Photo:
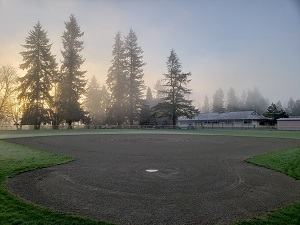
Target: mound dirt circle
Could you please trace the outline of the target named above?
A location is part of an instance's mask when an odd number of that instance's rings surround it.
[[[299,145],[299,140],[235,137],[183,135],[157,135],[151,134],[129,135],[104,135],[60,136],[12,139],[8,141],[48,151],[72,156],[76,160],[70,163],[37,170],[21,174],[9,180],[8,185],[12,192],[32,202],[58,210],[69,212],[99,220],[103,220],[119,224],[225,224],[238,220],[250,218],[263,215],[271,210],[300,199],[300,182],[282,174],[246,163],[244,159],[256,154]],[[157,170],[149,173],[145,170]]]

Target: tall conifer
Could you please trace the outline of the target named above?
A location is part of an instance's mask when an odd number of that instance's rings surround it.
[[[25,40],[26,45],[21,45],[27,50],[20,53],[22,56],[24,62],[20,65],[20,69],[27,70],[25,76],[21,77],[19,91],[20,91],[19,98],[23,104],[24,112],[22,119],[22,124],[30,124],[34,125],[34,129],[39,129],[42,122],[50,122],[51,108],[53,98],[50,93],[53,86],[53,82],[57,77],[57,64],[55,60],[55,56],[51,54],[51,45],[47,36],[47,32],[43,30],[39,21],[29,33]]]
[[[103,124],[105,123],[106,115],[106,111],[109,96],[105,86],[100,87],[100,86],[95,76],[94,75],[91,79],[90,83],[88,84],[87,91],[85,97],[84,105],[89,114],[90,122],[93,124]]]
[[[65,27],[66,29],[63,33],[62,37],[63,49],[61,52],[63,57],[60,76],[57,100],[57,106],[56,111],[58,115],[59,120],[65,120],[68,124],[70,128],[73,121],[78,121],[84,119],[84,111],[79,101],[81,97],[85,92],[85,88],[87,81],[85,78],[86,71],[82,71],[80,68],[85,60],[80,53],[83,49],[83,41],[78,40],[84,35],[84,32],[81,32],[80,28],[74,16],[75,15],[71,15],[68,22],[65,22]]]
[[[142,54],[143,52],[140,46],[138,46],[136,33],[131,29],[127,37],[125,37],[125,46],[126,68],[126,72],[128,79],[128,85],[127,89],[128,93],[128,112],[127,112],[130,125],[133,125],[134,121],[138,121],[141,112],[141,108],[143,103],[143,92],[145,88],[143,77],[144,76],[143,69],[144,64]]]
[[[125,120],[127,110],[126,109],[127,87],[127,80],[125,70],[125,65],[124,44],[121,38],[121,33],[118,31],[115,37],[115,42],[113,46],[112,57],[113,55],[112,64],[109,69],[106,82],[108,89],[110,92],[110,98],[109,105],[107,111],[107,123],[122,124]]]
[[[160,117],[167,117],[172,120],[172,125],[176,125],[179,116],[185,116],[191,118],[196,115],[198,111],[192,104],[192,100],[188,100],[185,96],[191,94],[191,89],[188,89],[187,86],[190,81],[189,76],[191,76],[191,73],[183,73],[181,70],[182,67],[176,54],[174,50],[172,50],[170,55],[167,61],[167,72],[164,76],[164,90],[159,90],[162,94],[163,98],[161,100],[157,105],[152,108]]]

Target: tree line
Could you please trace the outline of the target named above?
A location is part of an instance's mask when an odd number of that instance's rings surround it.
[[[214,112],[217,113],[223,112],[246,111],[255,111],[261,114],[266,111],[267,107],[269,106],[269,102],[267,98],[263,97],[259,90],[256,87],[251,90],[246,90],[248,91],[243,90],[241,95],[239,97],[238,95],[232,86],[226,93],[220,88],[216,90],[212,97],[212,102],[210,102],[208,97],[209,96],[205,95],[203,104],[200,110],[204,113]]]
[[[268,99],[264,97],[256,87],[251,90],[246,90],[248,91],[243,90],[241,95],[239,97],[232,86],[227,92],[220,88],[216,90],[212,98],[211,102],[206,94],[201,108],[201,113],[208,113],[213,112],[218,113],[223,112],[246,111],[255,111],[260,114],[264,114],[269,106],[274,105],[279,109],[286,111],[288,115],[293,116],[300,116],[300,98],[294,101],[292,97],[288,100],[287,107],[284,107],[279,99],[276,103],[270,103]]]
[[[23,62],[19,67],[27,73],[19,78],[15,69],[10,66],[2,66],[0,73],[1,85],[5,86],[1,91],[0,120],[13,120],[16,125],[34,125],[34,129],[39,129],[42,124],[51,124],[55,130],[62,123],[66,123],[70,129],[74,121],[90,124],[133,124],[141,123],[146,109],[150,108],[144,96],[145,89],[143,68],[144,64],[142,48],[138,45],[136,33],[131,29],[128,35],[123,40],[120,31],[116,34],[112,52],[112,61],[107,75],[106,86],[100,87],[94,75],[89,84],[85,76],[86,72],[81,69],[85,60],[81,54],[84,42],[79,39],[84,35],[73,14],[65,24],[65,30],[61,37],[63,44],[61,66],[56,62],[56,58],[51,52],[52,45],[47,37],[47,33],[39,22],[33,27],[22,46],[25,50],[20,53],[23,58]],[[185,98],[192,91],[186,87],[191,80],[187,78],[192,74],[180,72],[182,67],[174,50],[172,50],[167,62],[167,72],[164,76],[164,90],[160,90],[164,96],[147,113],[148,118],[166,118],[175,125],[179,116],[193,117],[199,111],[192,106],[192,101]]]
[[[107,74],[106,85],[100,86],[94,75],[89,82],[85,76],[87,72],[81,69],[85,61],[81,53],[84,47],[81,39],[84,34],[81,30],[74,15],[70,15],[68,22],[64,22],[65,29],[61,37],[63,47],[61,51],[62,59],[59,67],[55,56],[51,52],[52,45],[47,37],[47,33],[39,22],[29,32],[22,46],[25,50],[20,53],[24,60],[19,67],[26,72],[21,78],[17,74],[16,69],[10,66],[0,66],[0,120],[2,124],[12,122],[18,127],[25,125],[34,125],[34,129],[39,129],[42,124],[51,124],[55,130],[62,122],[71,128],[74,121],[80,121],[85,124],[110,124],[119,125],[126,124],[130,125],[137,124],[166,124],[175,126],[179,117],[184,116],[191,118],[198,113],[237,111],[255,111],[268,117],[274,115],[283,117],[300,115],[300,99],[294,100],[290,98],[287,108],[283,109],[280,101],[270,105],[267,98],[263,97],[258,89],[243,91],[239,98],[232,86],[226,94],[221,87],[215,91],[211,103],[206,95],[200,111],[193,106],[193,101],[188,98],[193,91],[187,87],[190,82],[191,72],[182,72],[182,66],[174,49],[172,49],[166,63],[166,71],[153,87],[157,95],[153,97],[151,90],[148,86],[145,97],[144,73],[143,68],[146,64],[143,60],[143,50],[138,44],[137,34],[131,29],[126,37],[122,38],[121,32],[117,32],[114,39],[111,64]]]

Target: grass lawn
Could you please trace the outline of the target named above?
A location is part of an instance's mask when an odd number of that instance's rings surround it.
[[[75,129],[69,130],[12,130],[10,131],[0,130],[0,139],[10,138],[25,137],[39,136],[60,135],[98,134],[160,134],[180,134],[203,135],[214,135],[233,136],[256,137],[284,138],[296,139],[300,139],[300,131],[289,131],[267,130],[258,130],[260,129],[252,130],[248,130],[214,129],[185,130],[159,129]]]
[[[65,213],[57,212],[30,204],[19,198],[9,193],[6,186],[6,182],[7,178],[24,171],[32,170],[38,168],[69,162],[73,158],[68,157],[45,152],[1,141],[0,142],[0,224],[26,224],[30,225],[53,224],[70,224],[74,225],[76,224],[81,225],[92,224],[107,225],[107,223],[101,222],[96,222],[91,220],[70,215]]]
[[[107,224],[108,223],[94,221],[43,208],[30,204],[8,192],[6,185],[7,178],[15,175],[21,172],[49,166],[69,162],[72,158],[21,146],[5,142],[0,140],[0,224],[31,224],[29,225],[46,224]],[[35,136],[62,135],[95,134],[114,134],[135,133],[133,134],[146,133],[177,134],[210,135],[250,136],[255,137],[264,137],[287,138],[300,139],[300,132],[249,130],[116,130],[75,130],[68,130],[14,131],[0,131],[0,138],[26,137]],[[300,147],[297,148],[284,150],[256,156],[249,159],[248,162],[279,171],[300,180]],[[235,223],[240,225],[273,224],[300,224],[300,202],[298,202],[272,212],[265,218],[257,218],[247,221]]]
[[[247,162],[251,163],[284,173],[300,181],[300,147],[296,148],[288,149],[264,154],[255,156],[247,160]],[[269,213],[266,218],[257,218],[247,221],[240,222],[235,224],[244,225],[263,225],[267,224],[278,225],[300,225],[300,201]]]

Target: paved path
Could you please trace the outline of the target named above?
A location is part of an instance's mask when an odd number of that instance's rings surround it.
[[[73,156],[76,161],[66,164],[37,170],[19,175],[9,181],[9,188],[18,195],[35,203],[48,207],[119,224],[226,224],[236,220],[263,215],[268,211],[300,199],[300,182],[280,173],[249,164],[243,160],[253,155],[278,149],[300,145],[300,140],[214,136],[136,134],[138,135],[95,135],[42,137],[13,139],[8,141],[46,150],[52,152]],[[146,169],[155,169],[159,172],[148,173]]]

